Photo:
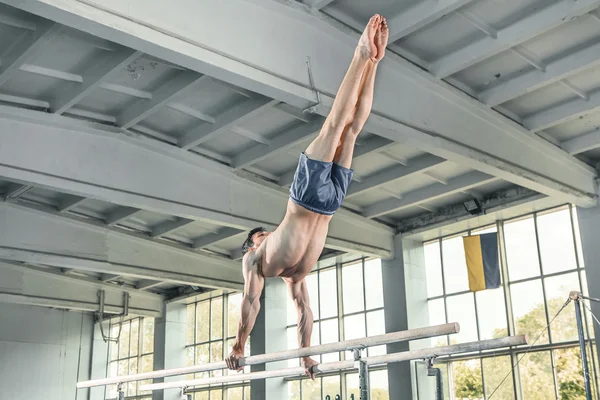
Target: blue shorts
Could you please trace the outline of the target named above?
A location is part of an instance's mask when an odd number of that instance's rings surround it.
[[[326,162],[309,159],[303,152],[300,156],[293,182],[290,188],[290,197],[297,204],[313,212],[325,215],[333,215],[340,207],[345,197],[353,176],[353,170],[345,168],[331,162]]]

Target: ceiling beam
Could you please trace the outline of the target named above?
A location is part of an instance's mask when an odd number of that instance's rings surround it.
[[[232,160],[232,166],[237,169],[248,167],[280,151],[288,149],[305,140],[311,137],[316,136],[322,127],[322,119],[306,124],[302,124],[293,129],[289,129],[279,134],[270,140],[272,144],[266,145],[258,144],[250,148],[243,151]]]
[[[478,98],[488,106],[493,107],[511,100],[579,73],[585,70],[590,69],[600,64],[600,41],[547,63],[545,71],[534,69],[523,73],[513,78],[495,85],[479,93]]]
[[[152,99],[141,99],[137,101],[131,106],[125,109],[117,118],[117,124],[125,129],[130,128],[168,104],[181,97],[187,92],[194,88],[203,81],[210,79],[206,76],[197,74],[199,73],[188,71],[184,71],[178,73],[174,78],[170,79],[152,93]]]
[[[0,216],[2,220],[17,226],[29,226],[28,230],[17,230],[9,235],[0,235],[0,258],[16,261],[103,273],[101,280],[114,280],[118,276],[157,280],[181,284],[194,284],[207,287],[239,290],[243,285],[243,280],[238,263],[223,257],[200,253],[189,248],[123,230],[107,227],[89,220],[55,212],[51,208],[39,206],[35,207],[5,202],[0,204]]]
[[[403,194],[402,199],[393,198],[385,200],[365,208],[363,215],[369,218],[374,218],[415,206],[475,187],[497,180],[497,178],[475,171],[460,176],[449,180],[447,185],[439,184],[434,184],[409,192]]]
[[[510,48],[548,31],[562,24],[566,21],[584,14],[600,6],[600,0],[582,0],[575,2],[571,0],[560,0],[519,20],[497,32],[497,38],[488,36],[447,55],[432,63],[431,68],[432,73],[439,78],[445,78]]]
[[[351,198],[365,193],[366,192],[403,178],[409,178],[424,172],[447,161],[439,157],[430,154],[421,156],[409,161],[407,166],[400,165],[387,168],[365,177],[363,182],[352,184],[349,188],[347,198]]]
[[[57,211],[64,213],[68,212],[82,203],[87,199],[84,197],[72,195],[66,195],[62,198],[61,198],[57,207]]]
[[[390,30],[389,43],[392,43],[409,35],[441,18],[445,15],[453,12],[475,0],[422,0],[415,3],[412,7],[398,15],[387,19]]]
[[[151,237],[158,237],[165,236],[179,229],[189,225],[196,221],[188,219],[182,218],[177,218],[177,219],[164,222],[156,226],[152,227]]]
[[[179,141],[178,146],[185,150],[188,150],[201,144],[219,135],[224,131],[229,130],[235,125],[242,124],[244,120],[251,120],[274,106],[277,102],[262,97],[254,99],[245,100],[238,104],[229,108],[223,113],[215,118],[215,124],[203,124],[185,134]]]
[[[107,216],[106,221],[107,226],[114,226],[126,220],[141,211],[140,209],[129,207],[119,207],[113,211]]]
[[[561,143],[561,147],[570,154],[574,155],[583,153],[587,151],[596,149],[600,148],[600,130],[593,130],[593,131],[586,133],[571,139],[566,140]]]
[[[132,289],[126,289],[116,285],[104,284],[49,271],[50,270],[0,261],[0,279],[2,283],[2,288],[0,292],[0,302],[32,305],[82,311],[99,312],[98,292],[102,290],[105,294],[105,303],[104,312],[111,314],[123,313],[123,296],[126,292],[129,297],[129,314],[138,316],[161,317],[164,298],[158,295],[147,293]]]
[[[34,188],[34,187],[30,185],[26,185],[15,183],[11,183],[3,194],[3,199],[6,200],[16,199],[24,195],[28,192]]]
[[[192,248],[198,249],[210,246],[214,244],[245,232],[241,230],[230,228],[222,228],[215,234],[211,234],[203,236],[193,240]]]
[[[0,67],[0,85],[4,84],[12,78],[13,74],[19,70],[23,65],[35,59],[41,50],[45,47],[54,39],[61,29],[61,25],[39,19],[36,23],[36,27],[35,31],[30,31],[25,34],[22,40],[14,44],[2,59],[2,63]]]
[[[143,54],[130,49],[122,48],[118,50],[108,54],[99,62],[94,59],[93,64],[84,66],[81,74],[82,78],[82,83],[74,83],[70,84],[58,92],[51,101],[51,112],[58,114],[62,114],[79,102],[95,90],[110,80],[127,66]]]
[[[136,285],[136,289],[144,291],[147,290],[157,287],[164,283],[165,282],[153,280],[140,280]]]
[[[142,7],[132,10],[125,2],[89,0],[85,3],[56,0],[0,0],[17,8],[51,18],[56,21],[210,76],[216,79],[302,109],[318,104],[317,91],[321,93],[318,114],[326,117],[333,103],[332,93],[337,93],[340,78],[348,68],[347,60],[356,47],[360,32],[342,24],[297,2],[264,0],[249,2],[242,0],[228,0],[215,3],[211,13],[204,13],[196,2],[189,13],[164,14],[159,22],[155,18],[163,6],[161,0],[147,0]],[[460,90],[422,70],[391,51],[383,62],[387,66],[378,72],[379,84],[367,130],[390,140],[400,142],[465,166],[577,205],[587,207],[597,204],[595,180],[596,172],[593,168]],[[228,41],[214,35],[213,26],[228,25],[245,32],[235,41]],[[282,25],[296,28],[278,31],[279,39],[263,47],[265,37],[272,37],[272,20],[277,20]],[[310,88],[306,69],[296,61],[305,59],[309,53],[315,74],[314,87]],[[319,43],[319,52],[314,52],[314,43]],[[228,11],[233,8],[240,11],[234,14]],[[283,55],[274,59],[273,54]]]
[[[582,99],[581,97],[576,97],[570,100],[540,111],[525,118],[523,122],[524,126],[534,132],[538,132],[594,112],[600,108],[600,90],[588,93],[589,100]]]
[[[327,6],[334,2],[336,0],[303,0],[303,3],[307,5],[312,8],[319,10],[326,7]]]

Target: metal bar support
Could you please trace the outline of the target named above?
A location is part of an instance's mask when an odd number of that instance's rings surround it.
[[[436,380],[436,400],[444,400],[443,380],[442,378],[441,369],[433,367],[433,361],[435,357],[433,357],[424,359],[427,370],[427,376],[434,376]]]
[[[361,349],[354,349],[353,351],[355,364],[355,368],[357,368],[359,372],[359,386],[360,400],[369,400],[369,378],[367,362],[361,358]]]
[[[583,372],[584,383],[586,395],[586,400],[592,400],[590,381],[589,368],[587,359],[587,355],[584,332],[583,325],[583,321],[581,309],[581,303],[582,297],[581,293],[573,290],[570,294],[570,298],[574,301],[576,318],[582,364]]]

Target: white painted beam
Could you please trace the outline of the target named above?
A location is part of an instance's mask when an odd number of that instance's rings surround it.
[[[117,118],[118,125],[126,129],[133,126],[154,113],[162,107],[172,102],[186,93],[208,78],[205,76],[201,76],[194,72],[189,71],[185,71],[179,73],[172,79],[160,86],[152,95],[152,99],[148,100],[139,100],[134,104],[122,112]]]
[[[183,218],[178,218],[174,220],[167,221],[156,226],[152,228],[151,237],[159,237],[167,235],[179,229],[194,223],[194,220],[187,219]]]
[[[109,83],[102,83],[99,87],[106,90],[113,92],[119,93],[138,98],[143,99],[153,99],[152,93],[145,91],[117,84]]]
[[[552,29],[573,18],[583,15],[600,6],[600,1],[596,0],[560,0],[519,20],[497,32],[497,38],[487,37],[476,41],[432,63],[431,72],[439,78],[445,78],[484,60]]]
[[[39,268],[0,261],[0,281],[2,281],[2,292],[0,296],[0,302],[5,302],[95,312],[99,311],[98,291],[103,290],[105,294],[105,313],[115,314],[123,312],[123,296],[126,292],[129,296],[129,313],[136,316],[161,317],[164,298],[161,296],[132,289],[96,282],[83,278],[79,278]]]
[[[238,124],[242,124],[244,119],[249,120],[261,114],[267,109],[273,107],[276,103],[266,98],[256,98],[258,99],[245,100],[239,104],[229,108],[222,114],[215,118],[215,124],[203,124],[187,133],[180,139],[178,144],[182,149],[187,150],[191,149],[229,129]]]
[[[194,109],[184,104],[180,103],[172,103],[167,106],[172,109],[180,112],[184,114],[203,121],[213,124],[217,121],[213,117],[204,113]]]
[[[445,15],[453,12],[470,3],[475,0],[422,0],[417,2],[409,9],[394,17],[388,18],[388,25],[390,28],[390,33],[389,42],[392,43],[411,34],[443,17]]]
[[[335,1],[336,0],[303,0],[303,3],[307,5],[312,8],[319,10],[329,5]]]
[[[260,224],[270,229],[277,227],[284,215],[290,194],[279,186],[193,153],[183,152],[177,147],[112,127],[29,110],[0,107],[0,160],[0,175],[9,181],[25,182],[65,193],[192,220],[202,220],[216,225],[244,230],[251,229]],[[342,247],[346,252],[359,251],[374,255],[384,256],[390,254],[393,229],[343,209],[338,211],[331,223],[326,246]],[[11,112],[11,119],[2,111]]]
[[[347,198],[351,198],[363,194],[368,191],[382,186],[402,178],[408,178],[420,173],[422,173],[446,161],[444,159],[431,155],[425,155],[409,161],[407,166],[393,166],[365,177],[364,181],[359,183],[353,183],[349,188]]]
[[[150,280],[140,280],[136,285],[136,289],[144,291],[147,290],[154,288],[157,286],[159,286],[165,282],[160,281]]]
[[[85,197],[71,195],[67,195],[65,196],[60,201],[58,207],[57,205],[57,210],[62,213],[68,212],[69,211],[81,204],[81,203],[85,201]]]
[[[157,280],[181,284],[193,284],[205,287],[234,289],[238,290],[244,285],[239,264],[226,258],[200,253],[184,247],[130,232],[104,226],[85,219],[58,213],[45,208],[26,206],[5,202],[0,204],[0,220],[16,228],[9,231],[0,231],[0,259],[98,272],[104,274],[105,279],[111,280],[118,276]]]
[[[265,145],[259,144],[245,150],[233,159],[232,166],[237,169],[243,168],[254,164],[280,151],[291,148],[300,142],[314,136],[316,136],[322,127],[322,121],[320,120],[307,124],[303,124],[293,129],[285,131],[272,138],[270,145]]]
[[[8,186],[6,190],[3,194],[3,200],[13,200],[18,198],[22,196],[34,188],[34,187],[30,185],[26,185],[15,183],[13,183]]]
[[[119,207],[108,215],[105,223],[109,226],[114,226],[120,223],[136,214],[142,210],[130,207]]]
[[[117,274],[106,274],[102,273],[100,277],[100,281],[104,282],[108,282],[116,280],[122,277],[121,275]]]
[[[107,54],[101,62],[94,61],[94,65],[89,65],[84,68],[82,72],[82,84],[74,83],[61,90],[56,94],[51,102],[51,112],[61,114],[72,107],[114,76],[121,71],[128,65],[140,57],[142,53],[123,48],[111,53]]]
[[[534,70],[525,72],[507,81],[491,87],[479,93],[478,97],[488,106],[493,107],[511,100],[538,89],[567,78],[585,70],[600,65],[600,42],[581,49],[550,62],[546,64],[546,71]]]
[[[13,73],[17,71],[25,64],[34,59],[45,46],[56,37],[60,29],[60,25],[51,23],[40,19],[36,24],[35,31],[28,32],[21,41],[12,45],[6,54],[2,59],[2,63],[0,66],[0,85],[2,85],[12,78]]]
[[[538,112],[525,118],[523,122],[524,126],[532,131],[537,132],[597,111],[600,107],[600,89],[588,94],[590,100],[586,100],[579,97]]]
[[[10,15],[3,12],[0,15],[0,24],[13,27],[15,28],[28,30],[33,31],[37,30],[36,22],[31,20],[32,19],[26,17],[22,18],[16,15]]]
[[[244,232],[240,230],[231,228],[223,228],[215,234],[211,234],[203,236],[194,240],[192,246],[195,249],[207,247],[219,242],[240,234]]]
[[[50,18],[56,21],[210,76],[218,80],[280,101],[301,109],[317,103],[316,91],[311,89],[304,63],[297,63],[310,55],[316,88],[321,94],[321,105],[316,112],[325,117],[330,109],[341,78],[347,69],[349,57],[353,53],[360,33],[297,2],[265,0],[249,2],[241,0],[224,0],[212,5],[211,14],[203,13],[199,5],[182,0],[175,0],[174,6],[195,12],[170,14],[161,13],[163,3],[158,0],[130,0],[126,3],[116,0],[88,0],[84,3],[55,0],[0,0],[20,9]],[[378,72],[379,83],[370,120],[366,129],[376,134],[532,189],[581,206],[594,206],[597,202],[594,169],[463,92],[390,52]],[[213,32],[226,25],[235,26],[244,33],[234,41]],[[277,40],[264,47],[264,37],[272,37],[272,20],[293,28],[279,31]],[[314,43],[319,43],[317,52]]]
[[[576,155],[587,151],[596,149],[600,148],[600,130],[594,130],[574,138],[562,142],[561,147],[570,154]]]
[[[571,82],[567,79],[564,79],[560,81],[561,84],[570,90],[584,100],[588,101],[589,99],[589,94],[584,90],[578,87]]]
[[[471,172],[449,180],[448,185],[435,184],[403,194],[401,200],[393,198],[385,200],[365,208],[364,215],[369,218],[374,218],[411,207],[419,205],[425,202],[437,199],[474,187],[497,180],[497,178],[478,172]]]

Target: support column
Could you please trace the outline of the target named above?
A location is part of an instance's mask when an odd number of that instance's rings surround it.
[[[578,208],[577,209],[578,220],[581,238],[582,251],[584,260],[587,279],[587,291],[591,297],[600,298],[600,207],[588,208]],[[594,302],[589,302],[594,315],[600,315],[600,303]],[[594,334],[596,339],[600,338],[600,329],[596,323],[594,323]],[[600,342],[596,340],[596,351],[600,353]],[[571,307],[569,312],[573,312]]]
[[[423,247],[421,241],[403,240],[399,234],[394,238],[394,258],[382,260],[383,291],[384,295],[386,332],[389,333],[419,327],[428,326],[427,297]],[[414,369],[410,361],[388,364],[389,395],[391,399],[400,400],[413,399],[413,394],[417,392],[415,379],[419,378],[419,388],[430,383],[422,377],[412,377]],[[393,353],[429,347],[429,342],[418,341],[413,343],[403,342],[387,345],[387,353]]]
[[[286,284],[280,279],[266,279],[265,288],[261,297],[261,309],[256,321],[255,326],[251,334],[251,354],[255,355],[287,350],[286,324],[287,320],[287,306],[288,297]],[[263,380],[251,380],[251,400],[284,400],[288,399],[287,385],[282,377]],[[285,361],[269,363],[264,365],[256,365],[251,367],[252,372],[287,368],[287,360]]]
[[[104,341],[99,324],[95,322],[94,326],[92,348],[90,375],[89,379],[100,379],[107,378],[109,354],[109,343]],[[89,393],[89,400],[105,400],[105,393],[106,387],[103,386],[90,388]]]
[[[181,303],[171,303],[163,305],[163,317],[155,319],[154,344],[154,370],[159,370],[171,368],[181,367],[186,365],[185,351],[186,337],[186,305]],[[180,400],[180,394],[177,390],[153,391],[153,400]],[[167,382],[170,380],[181,380],[180,376],[155,379],[154,383],[163,382]]]

